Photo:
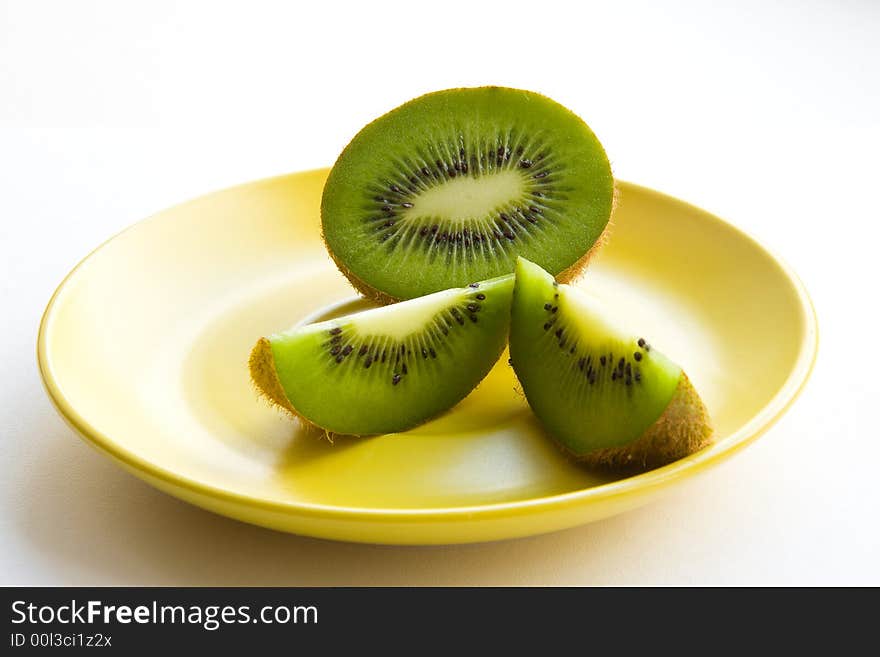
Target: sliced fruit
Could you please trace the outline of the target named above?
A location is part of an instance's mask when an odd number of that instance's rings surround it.
[[[523,255],[564,278],[573,274],[585,263],[608,225],[614,200],[614,183],[608,159],[597,137],[580,118],[551,99],[532,92],[498,87],[443,90],[422,96],[395,109],[362,129],[340,155],[325,185],[321,210],[324,239],[337,265],[361,292],[382,302],[405,299],[513,272],[517,255]]]
[[[681,368],[649,344],[643,337],[622,327],[597,301],[582,290],[556,282],[551,275],[537,265],[521,258],[517,264],[510,334],[510,359],[530,405],[551,436],[577,458],[596,464],[624,467],[658,467],[702,448],[710,442],[712,433],[706,408]]]
[[[250,373],[259,390],[272,402],[312,424],[334,433],[362,435],[396,432],[411,428],[449,409],[468,394],[487,375],[506,345],[514,276],[510,275],[404,302],[300,327],[259,340],[250,356]]]

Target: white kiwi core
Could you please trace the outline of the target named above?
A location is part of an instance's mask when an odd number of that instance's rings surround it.
[[[459,287],[383,307],[366,310],[347,317],[345,322],[354,325],[358,334],[365,336],[387,337],[398,340],[423,330],[430,319],[445,309],[456,304],[467,292]],[[314,331],[327,330],[328,326],[338,324],[337,320],[332,320],[311,325]]]
[[[453,221],[471,221],[485,218],[498,208],[522,197],[525,191],[525,180],[518,171],[506,169],[482,175],[478,177],[461,176],[420,192],[413,202],[413,207],[406,210],[402,215],[403,219],[422,217],[438,217]]]

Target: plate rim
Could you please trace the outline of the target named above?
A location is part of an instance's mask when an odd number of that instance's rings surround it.
[[[66,423],[89,444],[120,462],[129,471],[147,481],[158,480],[174,489],[179,488],[196,495],[285,515],[333,520],[367,519],[377,521],[485,519],[520,515],[537,511],[557,511],[616,498],[620,499],[662,488],[701,473],[734,455],[766,433],[785,413],[801,394],[813,371],[818,354],[819,330],[815,307],[802,281],[784,259],[743,230],[713,213],[678,198],[639,184],[616,180],[624,197],[629,189],[710,217],[749,242],[773,261],[788,279],[797,295],[806,329],[794,366],[774,396],[747,422],[721,442],[663,467],[584,489],[528,499],[462,506],[409,508],[382,507],[366,508],[269,499],[240,492],[188,477],[134,454],[117,441],[94,427],[66,398],[52,371],[47,336],[57,303],[70,281],[87,262],[123,234],[168,212],[216,194],[260,186],[286,178],[327,172],[330,168],[316,168],[282,174],[215,190],[165,208],[138,221],[111,236],[78,262],[61,281],[50,298],[40,320],[36,346],[37,365],[44,388],[55,409]]]

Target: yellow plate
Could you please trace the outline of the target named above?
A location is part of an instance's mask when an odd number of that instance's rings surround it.
[[[515,379],[504,357],[477,390],[446,415],[408,433],[363,439],[337,437],[333,443],[283,417],[259,400],[248,379],[246,361],[256,338],[285,328],[353,295],[325,252],[319,236],[319,203],[326,169],[278,177],[214,193],[157,214],[116,236],[87,257],[58,288],[44,315],[38,341],[39,366],[48,392],[61,414],[87,441],[153,486],[199,506],[252,523],[306,535],[352,541],[407,544],[475,542],[542,533],[596,520],[646,503],[661,492],[729,456],[764,432],[795,398],[811,371],[817,344],[817,327],[808,295],[792,272],[748,236],[706,212],[648,189],[624,183],[612,239],[581,282],[601,294],[660,349],[683,365],[705,400],[717,427],[716,445],[659,470],[626,479],[592,471],[569,462],[542,433],[523,399],[514,392]]]

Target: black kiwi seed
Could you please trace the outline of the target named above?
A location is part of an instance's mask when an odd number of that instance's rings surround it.
[[[569,352],[570,354],[574,354],[575,350],[575,346],[572,346]]]
[[[533,164],[531,160],[525,159],[520,161],[519,165],[520,167],[525,169],[530,168]]]
[[[606,358],[604,355],[600,357],[600,363],[603,368],[606,364]]]
[[[637,341],[638,346],[644,348],[646,344],[646,342],[644,338],[639,338],[638,343]]]
[[[398,193],[402,193],[403,190],[398,186],[396,184],[392,184],[389,189],[393,192]]]
[[[381,362],[384,363],[386,362],[386,357],[387,353],[386,350],[383,350],[381,356]]]
[[[555,306],[551,308],[551,313],[555,313],[554,314],[558,311],[558,306]]]
[[[617,367],[619,370],[623,370],[625,363],[625,358],[621,357],[618,362]]]
[[[562,328],[555,330],[555,334],[557,338],[561,338],[563,333],[563,329]]]
[[[641,375],[639,371],[636,371],[634,374],[634,378],[636,382],[640,382],[641,380]]]
[[[349,355],[352,352],[353,348],[351,345],[346,345],[342,351],[342,355],[345,356]]]
[[[550,329],[549,328],[553,325],[552,324],[551,322],[548,322],[544,324],[543,327],[545,331]]]
[[[337,335],[342,332],[341,331],[342,329],[338,327],[335,327],[331,329],[330,328],[329,333],[332,335]]]
[[[531,176],[535,179],[540,179],[545,178],[548,174],[548,172],[544,171],[543,171]]]
[[[408,369],[406,364],[405,362],[402,366],[402,374],[406,375],[408,373]]]
[[[632,373],[632,368],[630,363],[627,363],[625,369],[627,377],[630,377]]]
[[[330,351],[331,355],[337,355],[341,351],[341,347],[339,345],[335,345]]]
[[[552,306],[550,303],[545,303],[544,306],[544,310],[549,311],[551,310]]]
[[[480,294],[475,295],[475,298],[480,301],[485,300],[486,296],[482,293],[478,293]]]
[[[429,347],[429,352],[432,358],[436,358],[437,356],[436,352],[433,348]]]
[[[618,375],[616,371],[613,371],[611,377],[612,381],[616,380]]]
[[[480,305],[475,303],[471,303],[466,306],[468,310],[472,312],[476,312],[480,310]]]
[[[583,370],[585,365],[585,360],[584,358],[580,358],[578,362],[578,366],[580,370]]]
[[[479,283],[470,283],[468,287],[476,289],[479,288]],[[479,294],[478,297],[480,296]],[[484,296],[483,297],[484,299]]]
[[[469,314],[468,316],[470,320],[474,323],[477,323],[478,321],[478,320],[477,316],[473,314]]]
[[[422,348],[421,349],[421,353],[424,359],[427,359],[428,355],[427,351],[424,347]]]
[[[372,362],[372,357],[368,355],[364,362],[364,366],[365,368],[369,368],[371,366]]]
[[[342,336],[340,335],[335,335],[335,336],[331,338],[330,342],[333,343],[338,343],[340,340],[341,342]]]
[[[636,361],[640,361],[642,360],[642,356],[641,352],[635,352],[633,357]]]
[[[400,381],[401,377],[400,374],[395,373],[392,377],[391,382],[392,380],[392,385],[397,385]]]
[[[337,363],[341,363],[344,359],[344,355],[341,354],[335,357],[337,358],[335,359]]]
[[[400,353],[401,355],[405,355],[406,353],[406,346],[404,345],[400,345]]]

